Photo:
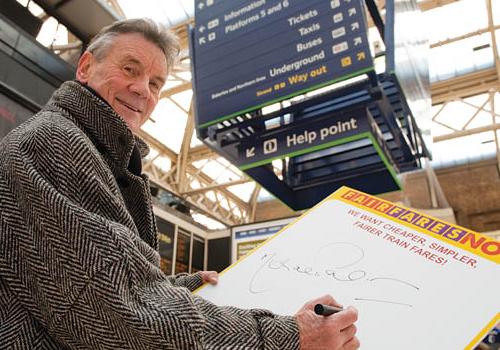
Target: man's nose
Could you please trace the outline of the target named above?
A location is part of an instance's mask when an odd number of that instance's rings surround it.
[[[141,97],[148,97],[149,91],[149,80],[145,78],[138,78],[140,79],[135,79],[130,86],[130,90],[134,93]]]

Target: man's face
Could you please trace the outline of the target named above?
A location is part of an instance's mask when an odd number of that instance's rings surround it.
[[[168,69],[165,56],[161,49],[138,33],[130,34],[121,34],[116,37],[114,42],[108,49],[104,57],[99,62],[92,53],[86,52],[80,59],[77,71],[77,79],[95,90],[125,121],[131,130],[135,132],[146,122],[157,104],[160,92],[167,78]]]

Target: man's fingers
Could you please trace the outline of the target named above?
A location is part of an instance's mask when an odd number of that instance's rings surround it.
[[[354,307],[350,306],[349,307],[333,315],[327,317],[331,322],[335,322],[340,330],[342,330],[350,326],[357,321],[358,317],[358,311]]]
[[[343,345],[342,350],[354,350],[359,349],[360,345],[359,339],[357,337],[353,337],[352,339]]]
[[[324,295],[307,303],[307,305],[311,308],[315,308],[313,307],[317,304],[322,304],[336,306],[340,307],[343,306],[339,304],[331,295],[327,294],[328,295]]]
[[[202,271],[201,274],[203,282],[209,283],[213,285],[217,284],[218,282],[218,273],[215,271]]]
[[[357,331],[357,329],[355,325],[352,325],[346,328],[341,331],[341,335],[344,340],[344,344],[346,344],[350,341],[352,340],[352,339],[355,335]]]
[[[325,295],[306,303],[296,315],[298,325],[300,334],[300,343],[301,349],[326,349],[349,350],[356,350],[359,346],[359,342],[356,337],[357,327],[353,324],[358,320],[357,310],[351,306],[341,311],[329,316],[322,316],[316,315],[312,312],[312,308],[316,304],[336,305],[335,299],[329,295]]]

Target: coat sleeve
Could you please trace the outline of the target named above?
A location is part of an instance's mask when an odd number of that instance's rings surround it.
[[[170,283],[171,283],[175,286],[188,288],[191,291],[193,291],[200,287],[203,283],[202,278],[200,272],[193,274],[184,273],[180,273],[173,276],[169,276],[167,277]]]
[[[153,250],[132,230],[115,218],[120,218],[120,206],[109,185],[107,175],[99,170],[99,157],[91,151],[82,136],[68,131],[58,125],[52,126],[11,141],[5,173],[0,177],[2,190],[7,196],[0,201],[1,209],[16,207],[6,216],[2,212],[2,223],[8,223],[1,230],[0,236],[9,235],[11,244],[4,268],[8,287],[15,291],[20,301],[53,338],[69,349],[275,349],[297,349],[299,341],[297,324],[294,317],[277,315],[265,310],[246,310],[230,307],[219,307],[191,293],[187,288],[174,286],[158,267],[145,257]]]

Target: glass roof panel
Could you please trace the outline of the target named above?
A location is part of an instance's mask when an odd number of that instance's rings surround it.
[[[198,146],[203,145],[203,143],[197,136],[195,131],[192,136],[191,142],[190,145],[191,148]]]
[[[162,156],[160,156],[153,161],[153,163],[157,166],[164,172],[168,172],[171,168],[171,162],[170,158]]]
[[[158,154],[158,152],[154,147],[153,149],[151,146],[150,151],[146,157],[144,158],[150,160],[155,158]]]
[[[135,18],[146,17],[154,19],[156,21],[170,25],[168,18],[165,12],[157,7],[157,0],[143,0],[139,1],[135,0],[117,0],[127,19],[128,18]]]
[[[16,0],[24,6],[28,5],[28,8],[30,12],[37,16],[39,16],[43,14],[44,13],[43,9],[39,6],[33,1],[29,0]]]
[[[261,189],[259,193],[258,200],[259,202],[271,200],[276,198],[265,189],[266,188],[261,187]]]
[[[57,20],[50,16],[43,24],[39,33],[36,40],[46,47],[50,47],[54,45],[64,45],[68,43],[68,32],[65,26],[59,24]]]
[[[485,1],[471,0],[462,0],[424,12],[425,20],[429,27],[428,33],[431,44],[453,38],[488,27],[487,26],[487,10]],[[446,22],[442,23],[444,18],[446,18]]]
[[[433,159],[431,163],[434,168],[440,168],[460,165],[479,161],[495,157],[496,151],[495,142],[492,142],[494,135],[492,131],[482,133],[453,139],[433,144]],[[449,151],[453,149],[453,153]]]
[[[459,101],[455,101],[453,102],[449,102],[443,110],[435,119],[435,120],[444,124],[456,130],[461,130],[468,120],[473,116],[476,111],[476,109]]]
[[[192,189],[197,189],[201,188],[201,184],[198,180],[194,179],[190,182],[190,185]]]
[[[434,48],[430,50],[429,63],[430,78],[432,82],[445,80],[468,73],[494,66],[494,62],[491,44],[491,36],[488,32],[480,35],[476,35],[472,37]]]
[[[216,161],[212,161],[207,162],[204,166],[203,165],[202,172],[209,176],[213,179],[218,183],[222,183],[227,182],[231,180],[231,178],[228,174],[224,174],[224,169],[226,168]]]
[[[173,100],[178,104],[187,112],[189,111],[193,93],[191,89],[181,92],[169,97]]]
[[[194,16],[194,0],[143,0],[139,1],[135,0],[118,0],[119,4],[128,19],[129,18],[148,17],[165,24],[170,27],[185,21]]]
[[[213,202],[217,201],[216,200],[216,199],[215,195],[213,191],[210,191],[206,193],[206,197]]]
[[[174,75],[178,76],[181,80],[182,79],[186,81],[191,81],[191,76],[192,76],[190,71],[178,71],[174,73],[176,74]]]
[[[178,79],[171,76],[169,76],[169,77],[162,89],[162,92],[183,84],[183,82]]]
[[[496,0],[493,0],[492,3],[492,9],[493,19],[494,25],[500,25],[500,1]]]
[[[488,94],[481,94],[477,95],[465,98],[463,100],[468,103],[472,104],[478,107],[482,106],[488,99]]]
[[[493,118],[492,120],[492,115],[489,109],[490,109],[489,104],[485,107],[486,111],[480,111],[469,124],[467,128],[468,129],[476,128],[485,126],[490,125],[492,124]]]
[[[195,10],[194,9],[194,1],[192,0],[179,0],[184,10],[188,13],[189,17],[193,17],[194,15]]]
[[[213,230],[225,229],[227,227],[218,221],[215,220],[205,215],[200,213],[192,212],[191,215],[194,220],[200,223],[208,228],[208,229]]]
[[[207,159],[203,159],[196,161],[192,163],[192,165],[199,169],[209,162],[211,160]]]
[[[448,127],[445,126],[437,123],[433,123],[432,126],[431,134],[433,137],[445,135],[450,134],[454,131]],[[432,146],[432,152],[434,152],[434,146]],[[435,144],[434,142],[433,145]]]
[[[241,185],[236,185],[228,187],[228,189],[239,197],[246,202],[248,202],[255,187],[255,183],[253,182],[248,182],[250,183],[239,184]]]
[[[186,10],[180,1],[175,1],[171,0],[167,1],[163,0],[156,0],[157,8],[161,10],[165,15],[168,19],[168,24],[172,26],[184,21],[190,17]]]
[[[152,115],[154,122],[150,119],[142,128],[143,130],[164,144],[176,153],[179,153],[182,141],[187,118],[187,114],[174,104],[166,99],[161,99],[158,104]]]

